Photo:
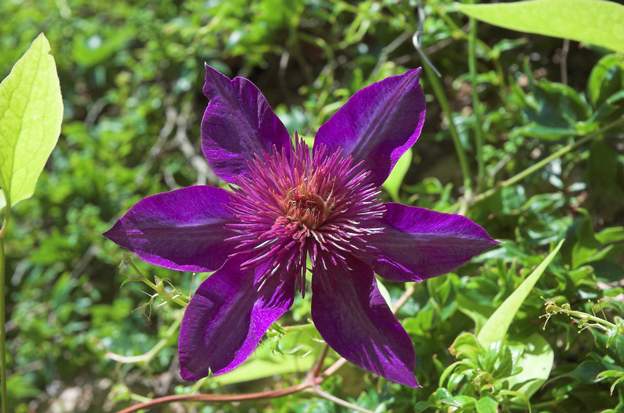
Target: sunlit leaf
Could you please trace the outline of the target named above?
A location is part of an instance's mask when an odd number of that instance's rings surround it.
[[[478,339],[481,344],[486,347],[495,342],[502,340],[506,335],[509,327],[518,310],[538,280],[557,254],[563,243],[563,239],[522,283],[496,310],[487,321],[481,330],[478,335]]]
[[[610,54],[600,59],[591,72],[588,82],[587,89],[587,93],[593,105],[597,106],[605,101],[611,96],[624,88],[624,56],[617,54]]]
[[[476,409],[477,413],[494,413],[498,412],[498,403],[492,398],[487,396],[478,400],[476,404]]]
[[[389,194],[394,201],[399,201],[399,190],[405,176],[409,169],[411,165],[413,155],[412,154],[412,150],[408,149],[399,159],[393,169],[391,173],[383,184],[383,186]]]
[[[624,51],[624,7],[614,2],[601,0],[533,0],[510,3],[482,4],[475,5],[463,4],[457,4],[458,9],[468,15],[484,22],[505,28],[518,31],[568,39],[604,47],[616,51]]]
[[[518,366],[522,368],[521,372],[512,376],[507,379],[511,386],[520,385],[519,391],[529,398],[539,389],[548,378],[552,369],[554,361],[554,353],[552,348],[548,342],[539,334],[534,334],[529,337],[520,340],[516,343],[510,343],[511,350],[517,350],[523,352],[517,363]]]
[[[50,52],[50,46],[45,36],[40,34],[25,54],[15,65],[8,76],[0,83],[0,186],[13,205],[32,196],[38,178],[59,137],[63,112],[63,107],[59,82],[54,59]]]
[[[386,303],[390,306],[392,305],[392,302],[390,294],[387,288],[386,287],[379,278],[376,278],[376,283],[380,293],[384,299]]]
[[[624,226],[618,226],[606,228],[595,235],[597,240],[602,244],[606,244],[620,242],[624,241]]]

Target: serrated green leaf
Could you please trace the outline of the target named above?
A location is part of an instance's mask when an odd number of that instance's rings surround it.
[[[509,327],[518,310],[536,283],[558,252],[563,244],[563,239],[522,283],[496,310],[489,318],[477,336],[478,340],[484,347],[501,340],[506,336]]]
[[[399,201],[399,190],[405,176],[409,169],[410,168],[413,156],[411,149],[408,149],[399,159],[394,167],[392,171],[386,180],[383,184],[383,186],[394,201]]]
[[[13,205],[33,195],[37,180],[51,152],[56,144],[60,133],[63,111],[59,80],[54,59],[50,52],[50,46],[45,36],[40,34],[25,54],[15,65],[8,76],[0,84],[0,186]]]
[[[624,7],[614,2],[601,0],[533,0],[510,3],[482,4],[474,5],[458,4],[457,8],[465,14],[490,24],[517,31],[574,40],[603,47],[617,51],[624,51]]]

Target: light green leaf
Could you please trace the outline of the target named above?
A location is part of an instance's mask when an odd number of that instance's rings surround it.
[[[610,54],[600,59],[591,72],[588,82],[587,89],[587,93],[592,104],[597,107],[604,102],[611,96],[624,88],[624,56],[619,54]]]
[[[285,327],[286,333],[278,338],[267,338],[246,362],[232,372],[219,376],[207,378],[207,382],[223,385],[238,383],[279,375],[305,371],[311,368],[322,347],[319,343],[321,339],[315,327],[311,324],[299,326]]]
[[[405,176],[411,165],[413,155],[411,149],[408,149],[399,159],[394,167],[392,171],[386,180],[383,184],[383,186],[389,194],[394,201],[399,201],[399,190]]]
[[[496,310],[489,318],[481,330],[478,335],[478,341],[485,347],[504,338],[512,321],[520,307],[538,280],[559,251],[563,243],[563,239],[522,283]]]
[[[476,409],[477,413],[498,413],[498,403],[492,398],[487,396],[478,400],[476,404]]]
[[[554,353],[552,348],[548,342],[540,334],[534,334],[529,337],[510,344],[512,351],[517,351],[523,353],[517,363],[523,370],[507,379],[511,387],[520,385],[518,391],[524,394],[528,399],[540,388],[550,375],[554,361]]]
[[[601,0],[534,0],[509,3],[483,4],[474,5],[457,4],[459,10],[470,16],[487,23],[509,29],[518,31],[568,39],[604,47],[616,51],[624,51],[624,7],[614,2]]]
[[[390,294],[386,287],[379,278],[376,278],[376,283],[380,293],[384,299],[387,305],[390,307],[392,306],[392,302]]]
[[[600,243],[605,244],[620,242],[624,241],[624,226],[617,226],[611,227],[606,228],[595,235],[596,238]]]
[[[45,36],[40,34],[25,54],[15,65],[8,76],[0,84],[0,185],[12,206],[33,195],[37,180],[51,152],[56,144],[60,133],[63,113],[63,107],[59,82],[54,59],[50,52],[50,46]]]

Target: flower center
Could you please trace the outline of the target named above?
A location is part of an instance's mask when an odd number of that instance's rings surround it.
[[[325,222],[330,215],[333,206],[331,202],[324,199],[320,196],[310,190],[304,182],[297,187],[288,192],[284,200],[284,204],[282,207],[284,211],[284,216],[293,222],[297,222],[304,227],[310,230],[316,230]]]
[[[326,268],[346,261],[348,255],[371,251],[367,241],[370,235],[381,232],[379,221],[385,211],[384,206],[378,200],[380,190],[369,181],[369,172],[338,151],[330,152],[323,148],[316,148],[314,155],[302,141],[297,141],[292,152],[276,152],[256,157],[249,165],[249,171],[236,182],[238,187],[233,195],[232,210],[237,220],[229,226],[238,234],[230,239],[237,241],[236,254],[244,254],[247,259],[242,265],[250,267],[265,264],[267,274],[274,274],[280,269],[300,275],[299,287],[303,288],[307,257],[314,269],[318,264]]]

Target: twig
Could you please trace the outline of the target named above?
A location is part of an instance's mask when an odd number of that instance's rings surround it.
[[[165,122],[159,133],[158,139],[148,152],[147,158],[144,163],[141,173],[137,176],[136,180],[138,187],[142,184],[146,176],[155,162],[162,152],[175,125],[178,113],[174,107],[168,104],[165,110]]]
[[[197,184],[206,184],[207,182],[216,183],[218,180],[215,174],[210,169],[206,161],[202,156],[198,155],[194,147],[190,142],[187,133],[188,119],[190,115],[191,107],[189,103],[183,105],[182,110],[176,120],[176,126],[175,141],[180,150],[190,163],[197,173]]]
[[[158,398],[131,406],[121,410],[117,413],[132,413],[143,409],[147,409],[159,405],[177,402],[207,402],[211,403],[230,402],[235,402],[267,399],[283,397],[289,395],[294,394],[312,387],[315,383],[305,382],[281,389],[259,392],[240,394],[204,394],[182,395],[171,395]]]
[[[371,73],[376,73],[387,60],[390,54],[396,50],[400,46],[412,36],[411,31],[407,31],[402,33],[391,42],[382,49],[380,53],[376,64]]]
[[[561,54],[560,68],[561,74],[561,82],[564,84],[568,84],[568,80],[567,59],[568,55],[570,46],[570,39],[564,39]]]
[[[361,407],[355,404],[350,403],[331,394],[322,390],[322,389],[316,386],[308,390],[313,393],[319,397],[326,399],[336,404],[347,408],[352,410],[364,413],[373,413],[372,411]]]
[[[154,346],[148,351],[143,354],[134,356],[126,356],[110,352],[106,352],[106,357],[119,363],[126,364],[144,363],[147,364],[166,346],[177,331],[183,317],[179,316],[176,320],[167,330],[164,337]]]
[[[89,127],[93,125],[97,120],[100,115],[108,103],[107,99],[104,96],[93,103],[90,108],[85,117],[84,124]]]

